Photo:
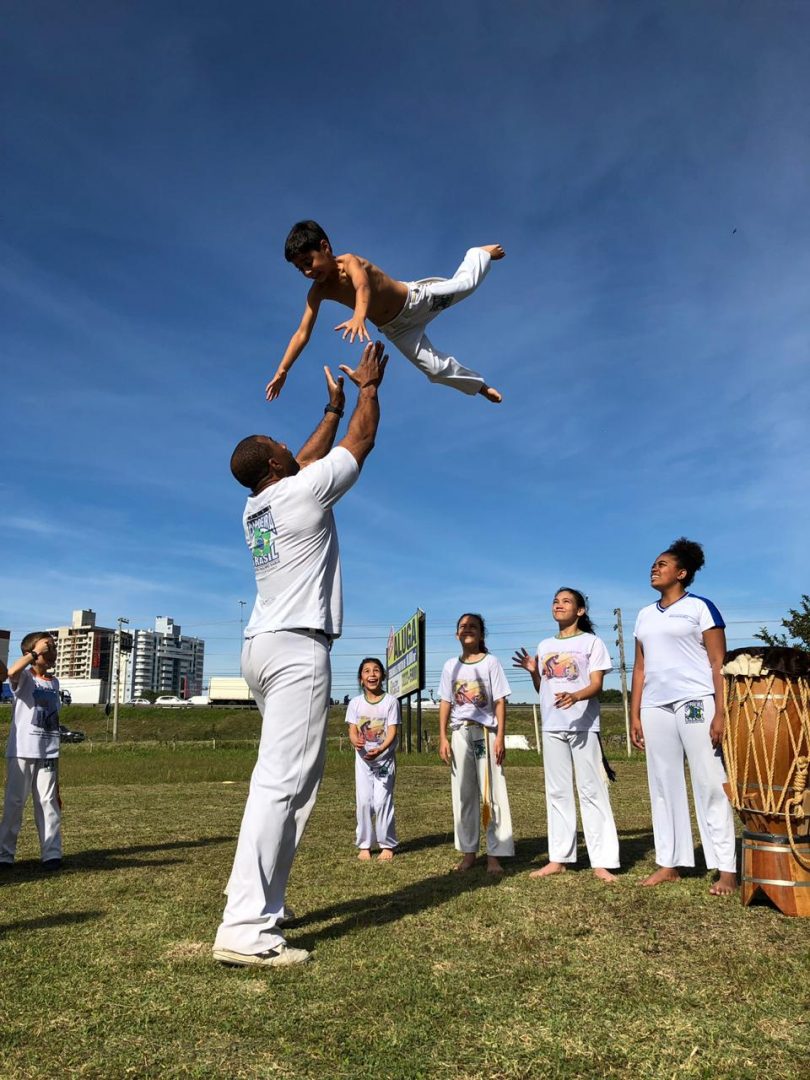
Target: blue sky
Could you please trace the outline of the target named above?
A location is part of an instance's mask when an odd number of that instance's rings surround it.
[[[694,585],[727,616],[731,645],[744,643],[762,622],[774,623],[808,590],[810,255],[810,6],[804,3],[329,3],[34,3],[7,5],[1,57],[3,237],[0,241],[3,497],[0,621],[16,638],[37,625],[67,623],[73,608],[92,607],[106,626],[123,614],[140,627],[165,614],[207,641],[206,675],[237,671],[240,600],[253,602],[252,572],[239,530],[243,495],[228,473],[229,452],[242,435],[261,431],[300,446],[323,411],[323,364],[353,363],[360,354],[331,331],[345,315],[327,306],[279,401],[267,406],[262,392],[303,309],[305,282],[283,260],[283,240],[292,221],[312,215],[326,227],[337,250],[359,252],[401,279],[451,274],[470,244],[501,242],[507,250],[478,293],[437,320],[430,337],[502,390],[500,408],[430,384],[395,352],[385,379],[379,440],[358,485],[337,508],[346,586],[346,636],[334,650],[335,694],[351,690],[357,660],[384,648],[388,627],[421,606],[428,615],[429,686],[454,648],[453,626],[461,611],[482,610],[491,624],[490,646],[506,663],[516,645],[532,645],[551,628],[549,605],[555,587],[570,583],[589,593],[595,620],[613,648],[612,609],[621,606],[629,633],[638,607],[656,598],[647,585],[650,560],[681,533],[703,542],[708,563]],[[526,676],[515,672],[516,699],[529,695]]]

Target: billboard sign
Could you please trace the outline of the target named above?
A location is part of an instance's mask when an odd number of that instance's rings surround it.
[[[388,673],[388,692],[398,698],[421,691],[425,684],[425,613],[418,609],[398,631],[391,627],[386,652],[386,661]]]

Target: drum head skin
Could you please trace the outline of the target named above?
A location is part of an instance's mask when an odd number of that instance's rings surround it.
[[[774,673],[793,678],[810,678],[810,651],[794,648],[778,646],[747,646],[727,652],[724,659],[724,669],[731,665],[731,670],[726,674],[755,674],[754,665],[758,668],[757,674]],[[745,659],[751,659],[751,671],[745,671]]]

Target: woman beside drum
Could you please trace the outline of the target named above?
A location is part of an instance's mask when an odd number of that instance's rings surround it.
[[[684,753],[689,764],[697,820],[707,866],[720,872],[709,891],[714,895],[728,895],[737,888],[735,827],[732,808],[723,788],[726,777],[720,751],[725,721],[722,667],[725,653],[725,623],[713,603],[686,590],[705,561],[701,545],[681,537],[655,559],[651,570],[650,585],[660,593],[660,600],[640,610],[634,630],[636,641],[631,704],[631,740],[636,747],[646,752],[656,859],[659,868],[642,883],[649,886],[681,880],[677,867],[694,867],[694,850],[684,768]]]

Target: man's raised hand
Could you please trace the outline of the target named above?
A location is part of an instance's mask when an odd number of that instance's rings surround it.
[[[345,402],[344,379],[342,375],[335,379],[329,367],[325,365],[324,370],[326,378],[330,405],[342,412],[344,408]]]
[[[340,365],[340,369],[360,389],[369,386],[379,386],[383,378],[386,365],[388,361],[388,356],[384,354],[384,348],[382,342],[369,343],[365,348],[361,360],[356,369],[352,369],[347,365]]]

